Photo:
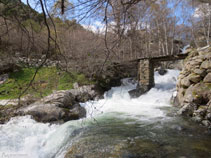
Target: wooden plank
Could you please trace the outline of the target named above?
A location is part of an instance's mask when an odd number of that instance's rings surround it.
[[[152,57],[148,57],[136,59],[139,60],[145,60],[146,59],[157,62],[158,61],[169,61],[180,60],[184,59],[189,55],[187,54],[179,54],[175,55],[163,56]]]

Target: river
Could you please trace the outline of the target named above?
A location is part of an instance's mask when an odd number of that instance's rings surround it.
[[[174,70],[168,70],[167,75],[161,76],[156,72],[155,75],[155,87],[145,94],[135,99],[130,98],[128,92],[136,87],[136,83],[130,79],[126,79],[122,80],[122,86],[118,87],[114,87],[109,91],[104,94],[104,99],[97,101],[92,101],[81,104],[87,111],[87,118],[79,120],[67,122],[61,125],[53,125],[36,122],[28,116],[14,118],[6,124],[0,126],[0,158],[4,157],[13,158],[54,158],[70,158],[207,158],[211,157],[211,134],[205,128],[198,125],[188,119],[180,117],[176,113],[177,109],[170,104],[170,99],[175,90],[177,77],[180,71]]]

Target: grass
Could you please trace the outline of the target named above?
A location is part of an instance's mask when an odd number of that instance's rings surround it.
[[[24,95],[30,94],[34,96],[35,97],[41,97],[45,96],[49,94],[54,90],[63,90],[72,89],[75,82],[79,82],[79,85],[85,85],[94,83],[90,81],[82,74],[72,73],[72,75],[66,72],[61,71],[55,67],[51,67],[53,68],[41,68],[36,76],[36,77],[32,85],[29,89]],[[27,87],[31,80],[35,72],[35,68],[24,68],[18,72],[14,72],[9,74],[9,78],[5,83],[0,85],[0,99],[14,99],[18,97],[21,92]]]

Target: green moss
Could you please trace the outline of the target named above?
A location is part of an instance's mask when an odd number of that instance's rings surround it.
[[[193,57],[198,55],[198,51],[196,49],[192,48],[192,51],[191,49],[187,57],[185,58],[184,63],[185,63],[191,59]]]
[[[211,90],[211,83],[205,83],[205,84],[207,87],[207,89]]]
[[[53,68],[41,68],[38,72],[32,85],[29,89],[26,94],[30,94],[36,97],[41,97],[45,96],[49,94],[54,90],[63,90],[72,89],[73,87],[73,83],[77,82],[80,84],[78,85],[92,84],[93,82],[88,80],[83,74],[71,73],[72,74],[65,72],[61,71],[55,67],[51,67]],[[5,83],[0,85],[0,99],[13,99],[18,97],[21,92],[27,87],[32,79],[35,72],[35,68],[24,68],[18,72],[14,72],[9,74],[9,78]]]
[[[194,91],[193,90],[192,95],[196,98],[200,98],[200,95],[199,97],[198,92]]]

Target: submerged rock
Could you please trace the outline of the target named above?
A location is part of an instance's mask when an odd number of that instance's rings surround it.
[[[130,92],[128,92],[131,98],[135,98],[139,97],[143,94],[147,92],[151,89],[149,86],[139,86],[141,85],[137,86],[137,88],[129,91]]]
[[[124,140],[116,142],[115,141],[111,142],[108,142],[108,136],[104,136],[104,138],[94,138],[94,136],[90,136],[79,140],[75,142],[73,142],[71,146],[68,150],[65,156],[65,158],[156,158],[171,157],[171,154],[174,153],[178,152],[178,151],[177,147],[169,146],[162,145],[155,141],[140,139]]]
[[[158,72],[160,75],[164,75],[168,72],[167,71],[166,69],[162,69],[162,68],[158,70]]]

